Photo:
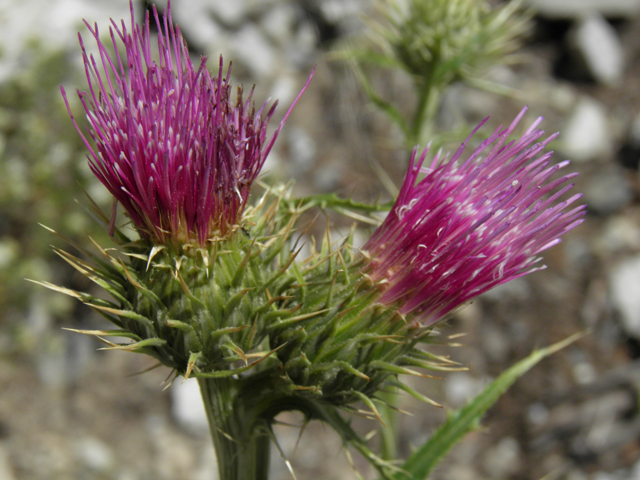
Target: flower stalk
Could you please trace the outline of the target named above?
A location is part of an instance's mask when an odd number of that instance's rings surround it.
[[[271,437],[269,419],[262,418],[259,405],[248,405],[248,397],[241,395],[240,381],[229,378],[199,378],[198,381],[209,425],[217,460],[220,480],[242,480],[246,479],[267,480],[269,471]]]

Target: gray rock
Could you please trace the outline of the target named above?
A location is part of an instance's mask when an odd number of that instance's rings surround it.
[[[77,458],[80,463],[90,470],[104,473],[110,471],[114,466],[114,457],[109,447],[104,443],[98,439],[93,437],[87,437],[76,441],[75,448],[75,453]]]
[[[228,26],[238,26],[242,24],[246,16],[248,7],[250,2],[239,0],[235,1],[219,0],[212,1],[208,1],[207,3],[212,13],[219,21]]]
[[[635,338],[640,339],[640,254],[618,264],[611,272],[609,278],[610,296],[612,305],[619,315],[622,326],[626,333]]]
[[[557,19],[573,19],[580,18],[587,14],[596,13],[609,17],[632,17],[640,14],[640,0],[529,0],[525,3],[545,17]]]
[[[586,186],[584,193],[584,199],[587,204],[590,211],[604,215],[608,215],[616,213],[623,209],[633,197],[632,187],[623,172],[616,168],[610,168],[593,177]]]
[[[0,480],[13,480],[16,478],[13,473],[13,472],[9,458],[9,455],[7,451],[4,447],[4,445],[0,444]]]
[[[624,68],[623,48],[616,30],[600,15],[595,13],[582,19],[574,32],[570,37],[572,45],[575,49],[592,77],[597,81],[606,85],[614,85],[620,82]]]
[[[640,227],[635,220],[621,214],[608,220],[602,229],[602,233],[597,242],[598,247],[608,254],[626,250],[631,250],[635,251],[640,249]]]
[[[640,113],[635,116],[632,122],[629,132],[629,142],[632,146],[636,148],[640,148]]]
[[[315,162],[317,154],[317,146],[313,138],[309,135],[305,129],[291,124],[286,128],[286,139],[288,146],[290,155],[289,156],[292,161],[292,167],[291,176],[295,176],[306,173],[311,169]]]
[[[605,108],[597,101],[585,97],[578,102],[573,113],[567,121],[560,137],[561,145],[561,150],[573,160],[580,161],[590,161],[607,154],[612,148],[607,115]]]
[[[300,69],[306,69],[314,63],[316,47],[318,40],[316,31],[313,25],[308,22],[303,22],[298,27],[294,35],[291,39],[287,48],[287,58],[290,63]]]
[[[506,299],[518,301],[525,301],[531,297],[531,290],[527,279],[521,277],[497,286],[482,294],[482,298],[492,301],[498,302],[503,301]]]
[[[480,379],[474,377],[468,373],[461,372],[449,374],[445,382],[445,394],[449,405],[453,407],[459,407],[465,404],[479,394],[483,387],[485,382]]]
[[[270,77],[275,70],[280,66],[278,62],[273,48],[265,35],[253,25],[247,24],[238,30],[233,37],[233,42],[228,46],[232,52],[233,58],[238,60],[249,69],[254,77],[259,78]],[[225,3],[236,3],[234,2],[222,2]]]
[[[501,440],[485,454],[483,464],[484,469],[492,480],[497,480],[509,478],[517,471],[520,465],[521,450],[518,441],[511,437],[506,437]]]
[[[285,45],[293,34],[295,20],[295,12],[291,7],[291,5],[280,3],[271,8],[261,19],[260,24],[267,35],[275,42],[280,45]]]
[[[200,48],[210,59],[209,69],[214,71],[217,64],[219,51],[224,41],[224,31],[222,26],[216,19],[212,7],[217,2],[211,2],[207,0],[191,0],[187,2],[172,2],[172,14],[174,22],[178,24],[185,35],[189,38],[189,42],[194,46]],[[243,3],[241,2],[224,2],[227,3]]]

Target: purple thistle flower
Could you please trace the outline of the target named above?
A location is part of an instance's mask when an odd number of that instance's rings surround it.
[[[461,158],[468,141],[487,120],[482,122],[451,158],[438,153],[428,167],[423,166],[428,152],[428,146],[417,160],[417,149],[412,154],[409,169],[392,210],[364,247],[370,260],[367,274],[382,287],[380,304],[398,304],[400,314],[409,315],[426,326],[432,324],[472,298],[496,286],[545,267],[535,265],[541,252],[559,243],[562,235],[582,222],[586,205],[566,209],[582,196],[577,194],[564,201],[556,201],[574,185],[566,183],[578,174],[573,172],[552,181],[552,176],[570,162],[549,166],[551,152],[538,156],[557,133],[534,145],[544,132],[536,128],[543,119],[539,119],[517,140],[505,143],[526,111],[525,107],[506,130],[498,129],[465,160]]]
[[[277,102],[267,109],[267,103],[256,113],[251,100],[253,89],[245,102],[239,86],[235,105],[231,102],[230,68],[224,77],[222,56],[217,77],[206,71],[206,58],[202,59],[199,69],[194,68],[179,28],[173,25],[169,7],[161,23],[154,6],[155,21],[158,28],[158,60],[153,60],[149,13],[142,27],[134,23],[133,7],[131,3],[131,31],[121,22],[120,28],[112,19],[109,30],[115,54],[113,59],[99,37],[98,27],[86,24],[98,44],[100,64],[86,50],[79,34],[89,91],[78,94],[87,113],[89,134],[96,144],[94,149],[73,120],[90,152],[88,156],[91,170],[126,210],[142,236],[160,243],[172,242],[182,244],[195,241],[202,245],[211,238],[228,236],[240,222],[250,189],[287,117],[307,85],[303,88],[271,138],[266,140],[267,124],[274,112]],[[118,52],[118,38],[126,47],[124,59]],[[70,114],[65,91],[61,89]]]

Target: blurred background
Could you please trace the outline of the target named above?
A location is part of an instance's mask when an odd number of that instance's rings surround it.
[[[480,297],[443,327],[444,334],[466,333],[457,347],[436,347],[470,369],[443,375],[443,379],[413,381],[412,386],[446,406],[442,410],[402,398],[399,406],[415,415],[400,417],[400,449],[403,454],[426,439],[451,408],[459,408],[491,379],[531,351],[587,329],[592,333],[529,372],[489,411],[481,429],[468,436],[441,465],[434,478],[463,480],[550,479],[587,480],[640,479],[640,177],[640,0],[528,0],[532,18],[516,63],[490,69],[482,80],[495,86],[493,93],[458,82],[444,91],[436,123],[438,132],[467,131],[487,115],[492,117],[480,136],[511,120],[524,104],[530,107],[526,123],[542,115],[547,133],[562,132],[553,145],[555,161],[573,159],[572,168],[581,172],[576,190],[584,192],[589,208],[588,220],[544,256],[548,269],[509,283]],[[86,193],[106,210],[111,198],[86,167],[85,149],[68,117],[58,86],[65,86],[78,121],[84,118],[74,90],[86,88],[76,32],[81,31],[90,50],[95,48],[81,19],[98,23],[105,41],[109,18],[130,20],[128,0],[0,0],[0,480],[27,479],[201,480],[218,477],[197,385],[187,382],[164,390],[165,368],[133,376],[154,365],[153,359],[128,353],[99,351],[100,343],[61,328],[99,328],[102,321],[78,302],[25,281],[26,277],[85,291],[94,287],[53,253],[50,245],[66,247],[66,243],[39,223],[87,247],[90,236],[105,246],[109,240],[86,210]],[[316,64],[318,72],[286,125],[267,163],[264,179],[296,182],[296,195],[331,192],[373,202],[389,184],[399,185],[409,156],[400,133],[368,100],[345,50],[365,46],[373,34],[367,25],[380,13],[370,0],[174,0],[173,17],[180,26],[195,59],[207,55],[213,70],[220,54],[233,63],[234,80],[256,86],[255,103],[278,97],[281,117]],[[298,428],[276,426],[280,444],[299,478],[356,479],[338,438],[320,425],[310,424],[299,438]],[[369,72],[372,86],[410,111],[415,100],[406,77],[381,70]],[[274,479],[292,478],[276,451],[272,464]],[[162,10],[167,2],[133,1],[138,23],[153,2]],[[354,461],[366,478],[375,478],[358,457]],[[332,217],[337,233],[351,222]],[[357,426],[364,432],[377,427],[362,420]],[[292,413],[282,419],[293,424],[302,420]]]

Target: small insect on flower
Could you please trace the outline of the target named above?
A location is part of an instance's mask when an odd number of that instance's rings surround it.
[[[100,62],[87,53],[80,37],[89,92],[78,92],[88,118],[88,131],[95,144],[94,148],[73,120],[89,150],[89,163],[92,171],[124,208],[142,236],[160,244],[206,244],[211,238],[225,238],[238,228],[251,186],[258,175],[289,113],[306,87],[300,93],[271,138],[267,139],[267,124],[273,115],[277,101],[270,108],[266,103],[256,112],[252,102],[252,92],[244,101],[242,87],[238,87],[235,105],[231,100],[230,67],[224,75],[221,56],[217,77],[208,74],[205,57],[195,70],[179,28],[172,23],[170,7],[161,21],[154,6],[154,17],[158,32],[158,60],[153,60],[149,13],[143,26],[135,24],[131,2],[131,31],[122,20],[119,27],[113,19],[109,30],[115,55],[110,57],[107,47],[100,41],[98,27],[86,24],[97,43]],[[118,52],[119,41],[125,46],[124,59]],[[64,88],[61,90],[71,115]]]
[[[398,304],[399,312],[425,325],[431,325],[459,306],[476,296],[496,286],[545,267],[537,265],[541,252],[559,243],[561,236],[582,222],[586,211],[585,205],[567,209],[582,196],[578,193],[563,201],[557,200],[574,186],[568,182],[578,174],[573,172],[552,180],[557,171],[569,165],[568,160],[549,166],[551,153],[542,153],[547,144],[557,137],[557,133],[535,144],[545,133],[538,128],[541,117],[517,140],[506,142],[526,112],[525,107],[507,129],[499,128],[467,158],[463,159],[463,152],[471,137],[487,120],[482,122],[451,158],[439,152],[429,165],[425,165],[428,148],[418,157],[417,148],[413,151],[409,167],[398,197],[388,216],[364,247],[370,260],[366,271],[373,281],[380,283],[381,293],[380,304]]]

